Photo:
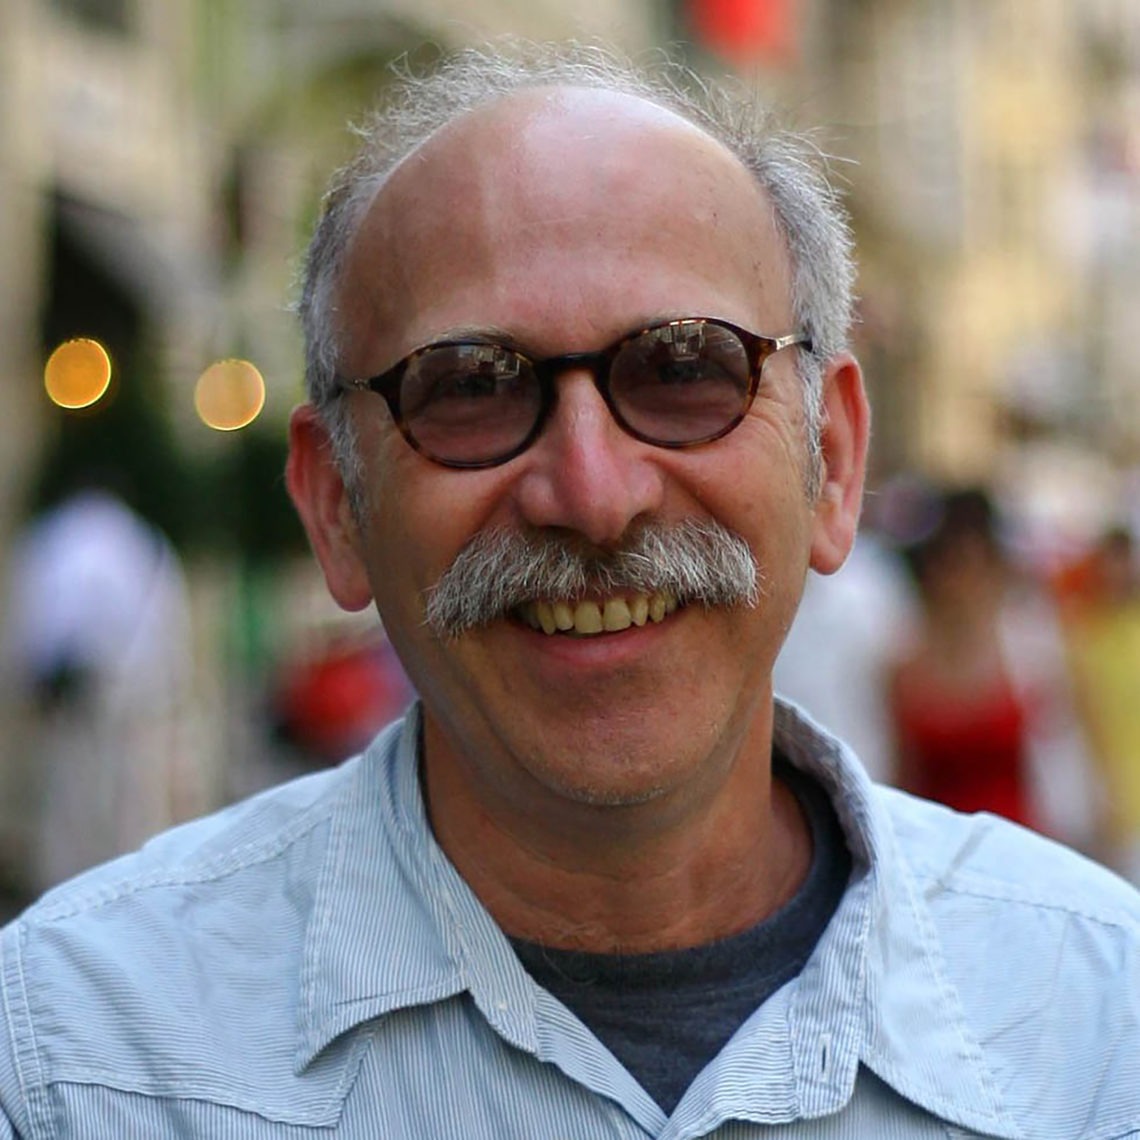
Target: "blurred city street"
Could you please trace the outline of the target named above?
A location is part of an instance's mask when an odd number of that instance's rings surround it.
[[[818,141],[846,188],[861,270],[856,344],[872,398],[875,436],[864,531],[849,562],[834,579],[811,578],[776,683],[855,747],[874,776],[969,809],[998,811],[1074,845],[1140,883],[1140,358],[1133,341],[1140,296],[1140,7],[1133,0],[916,2],[892,0],[0,0],[0,355],[5,367],[0,435],[0,920],[64,877],[137,846],[154,833],[297,773],[335,763],[361,749],[415,695],[371,613],[343,614],[328,597],[283,487],[287,421],[304,390],[301,342],[292,313],[295,275],[326,173],[352,150],[350,129],[392,71],[486,36],[602,38],[636,55],[668,48],[708,72],[733,73],[796,124],[823,124]]]

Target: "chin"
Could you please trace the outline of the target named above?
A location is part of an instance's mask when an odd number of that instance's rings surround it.
[[[658,785],[651,786],[621,787],[594,785],[569,784],[560,786],[551,783],[552,789],[565,799],[586,806],[602,808],[611,808],[634,807],[650,803],[663,797],[667,791],[665,787]]]
[[[592,757],[533,755],[526,766],[532,776],[550,792],[566,803],[599,808],[623,808],[640,806],[662,800],[694,774],[688,767],[676,761],[665,766],[661,761],[666,745],[661,745],[639,763],[630,763],[630,750],[617,748]],[[624,754],[625,762],[613,759]]]

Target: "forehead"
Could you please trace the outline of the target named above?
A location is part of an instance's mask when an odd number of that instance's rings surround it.
[[[400,163],[379,192],[375,205],[408,206],[407,195],[419,196],[427,185],[464,195],[476,190],[481,200],[489,189],[511,209],[526,212],[528,205],[547,209],[546,195],[561,188],[568,197],[579,197],[584,189],[605,185],[631,166],[646,160],[666,164],[657,176],[674,177],[695,163],[704,176],[729,181],[735,191],[757,192],[749,173],[724,146],[680,115],[646,99],[618,92],[568,87],[540,87],[509,94],[458,117],[434,134]],[[490,185],[477,180],[488,177]]]
[[[452,318],[461,324],[497,316],[501,324],[527,323],[527,309],[549,295],[556,276],[559,310],[569,317],[568,300],[599,311],[609,306],[603,285],[617,275],[636,280],[635,298],[625,284],[631,319],[697,312],[706,292],[726,280],[747,284],[753,295],[734,312],[703,312],[757,325],[756,305],[777,310],[771,320],[787,319],[789,275],[786,252],[768,200],[754,178],[724,146],[678,115],[643,99],[617,93],[569,88],[542,88],[514,94],[462,116],[431,137],[399,165],[379,191],[362,220],[347,261],[342,302],[349,328],[409,334],[405,340],[441,333]],[[694,295],[680,295],[686,273]],[[477,298],[481,312],[460,312]]]

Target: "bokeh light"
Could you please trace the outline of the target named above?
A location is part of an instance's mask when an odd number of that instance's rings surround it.
[[[194,401],[197,414],[204,424],[218,431],[231,431],[246,427],[256,419],[264,407],[266,391],[264,380],[258,369],[248,361],[240,359],[225,359],[210,365],[200,376],[196,384]]]
[[[98,342],[89,338],[75,338],[58,346],[49,357],[44,370],[44,385],[50,399],[58,406],[68,409],[89,408],[104,396],[110,384],[112,371],[110,358],[105,348]]]

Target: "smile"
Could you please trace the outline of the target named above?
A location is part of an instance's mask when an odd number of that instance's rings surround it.
[[[656,591],[649,594],[637,594],[607,598],[603,601],[586,600],[578,602],[559,601],[555,602],[537,601],[525,603],[515,612],[527,625],[548,635],[559,633],[581,636],[589,636],[643,626],[648,622],[658,623],[678,608],[677,598],[669,591]]]

